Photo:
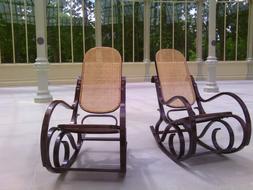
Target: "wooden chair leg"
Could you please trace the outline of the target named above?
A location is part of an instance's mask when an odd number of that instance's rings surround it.
[[[125,173],[126,171],[126,148],[127,144],[124,140],[120,142],[120,169],[122,173]]]

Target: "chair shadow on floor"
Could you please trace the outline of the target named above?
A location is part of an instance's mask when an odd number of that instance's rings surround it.
[[[80,152],[77,159],[75,164],[72,166],[77,167],[98,167],[98,168],[102,166],[106,168],[107,169],[113,168],[118,165],[120,165],[118,151],[110,150],[95,150],[91,148],[85,148],[85,150],[80,151]],[[97,172],[81,171],[83,172],[75,171],[71,171],[69,172],[63,173],[59,175],[58,181],[64,181],[66,176],[69,175],[76,180],[95,181],[115,181],[119,182],[124,180],[125,174],[110,172]]]
[[[102,172],[74,172],[72,171],[61,174],[59,176],[55,183],[54,189],[61,189],[66,183],[71,182],[74,186],[77,184],[81,184],[107,183],[120,187],[130,184],[137,179],[139,185],[144,189],[157,188],[157,183],[155,173],[160,171],[153,172],[154,168],[159,168],[166,163],[163,169],[168,170],[168,172],[161,171],[161,175],[164,172],[170,179],[173,175],[169,176],[171,168],[178,169],[184,175],[191,175],[208,184],[217,185],[229,183],[229,180],[237,181],[239,177],[241,181],[247,183],[247,176],[252,176],[253,166],[253,161],[247,158],[236,154],[228,156],[220,154],[215,154],[212,152],[201,152],[201,150],[196,154],[183,162],[178,162],[177,167],[175,167],[175,162],[169,159],[165,159],[165,155],[161,154],[157,155],[157,149],[151,149],[155,152],[140,152],[129,148],[127,156],[127,169],[128,171],[124,177],[118,173]],[[97,151],[88,147],[80,152],[80,156],[76,162],[77,166],[101,165],[105,166],[106,162],[108,165],[117,163],[118,155],[116,150]]]
[[[247,181],[247,177],[253,175],[253,160],[248,159],[237,154],[228,156],[220,154],[215,154],[212,152],[200,152],[194,156],[189,159],[184,161],[183,166],[184,170],[192,174],[198,178],[210,184],[219,185],[222,183],[228,183],[231,181],[238,181],[238,178],[241,178],[240,183],[250,183]]]
[[[128,162],[127,166],[128,171],[124,176],[120,173],[106,172],[85,172],[71,171],[60,174],[55,183],[54,189],[61,189],[65,182],[70,179],[72,183],[75,182],[83,182],[81,183],[90,182],[99,182],[104,183],[102,182],[111,183],[121,186],[126,180],[128,178],[135,180],[137,177],[140,184],[142,188],[145,189],[144,186],[146,186],[145,179],[148,178],[151,180],[153,179],[149,176],[153,176],[152,172],[147,169],[149,165],[155,164],[155,162],[158,162],[157,157],[151,156],[147,157],[138,154],[136,157],[136,153],[130,149],[128,149]],[[118,151],[97,151],[87,148],[86,147],[85,151],[81,151],[77,160],[76,161],[76,166],[93,166],[97,167],[101,165],[105,166],[105,163],[109,163],[108,167],[110,167],[110,163],[114,164],[117,163],[118,157],[117,158]],[[99,159],[94,159],[94,155],[97,158],[102,155],[105,155],[104,158],[99,157]],[[134,179],[132,178],[134,175]]]

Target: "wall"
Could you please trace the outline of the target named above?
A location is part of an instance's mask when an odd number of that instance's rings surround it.
[[[0,86],[15,86],[32,85],[36,85],[36,72],[33,64],[0,64]],[[74,84],[77,77],[81,72],[81,63],[60,63],[51,63],[48,75],[49,75],[49,84]],[[219,62],[217,65],[217,80],[244,80],[248,78],[253,78],[252,69],[248,75],[248,71],[251,66],[248,62],[244,61],[228,61],[226,62]],[[136,63],[125,63],[123,66],[123,75],[127,77],[127,82],[140,82],[144,81],[145,71],[145,64],[141,62]],[[188,62],[189,68],[193,76],[199,80],[205,80],[207,73],[207,68],[206,64],[202,64],[195,62]],[[155,74],[155,67],[153,62],[150,69],[151,76]]]

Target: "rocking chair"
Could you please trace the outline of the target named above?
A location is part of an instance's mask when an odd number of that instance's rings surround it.
[[[106,47],[97,47],[90,50],[85,54],[81,77],[77,81],[74,100],[73,104],[68,104],[61,100],[53,100],[46,110],[43,121],[41,133],[41,143],[40,141],[42,164],[50,171],[60,173],[68,170],[81,171],[119,172],[124,174],[126,171],[126,136],[125,101],[125,78],[122,77],[122,60],[118,51],[112,48]],[[103,167],[72,167],[81,149],[82,144],[88,141],[119,141],[120,147],[120,160],[118,165],[116,162],[115,166],[107,168]],[[50,123],[52,114],[57,106],[62,106],[71,110],[72,114],[71,119],[68,123],[61,123],[54,127]],[[114,120],[108,124],[97,124],[91,123],[91,119],[100,119],[102,118]],[[86,113],[84,117],[78,119],[78,110],[79,106]],[[109,114],[113,112],[118,115]],[[109,136],[105,134],[114,134]]]
[[[156,65],[157,76],[153,76],[151,82],[155,83],[158,101],[160,117],[155,126],[150,127],[156,141],[161,150],[169,157],[176,162],[190,157],[196,153],[196,148],[197,144],[213,152],[226,154],[236,152],[240,150],[245,146],[249,144],[251,136],[251,121],[249,113],[243,101],[236,95],[230,92],[223,92],[205,100],[201,97],[193,77],[189,73],[185,58],[179,51],[172,49],[162,49],[157,52],[155,65]],[[222,96],[228,96],[233,98],[238,103],[242,110],[244,115],[244,119],[237,115],[229,111],[214,113],[206,113],[203,107],[202,103],[208,102]],[[239,132],[238,130],[234,131],[232,127],[227,120],[231,118],[239,123],[241,130],[241,136],[238,144],[234,142],[237,137],[234,133]],[[224,140],[217,135],[219,130],[224,129],[228,132],[228,142],[219,141],[220,139]],[[211,136],[211,142],[208,143],[204,142],[202,138],[208,134]],[[183,111],[187,113],[187,115],[179,118],[173,118],[176,113],[180,115]],[[220,123],[223,127],[212,127],[215,123]],[[198,133],[202,126],[197,126],[197,124],[203,125],[206,124],[204,128]],[[194,103],[197,107],[192,107]],[[179,141],[175,140],[177,136]],[[197,108],[196,112],[192,111]],[[211,133],[206,132],[211,130]]]

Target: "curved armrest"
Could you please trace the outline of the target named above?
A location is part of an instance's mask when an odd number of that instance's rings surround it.
[[[220,93],[215,95],[207,99],[205,99],[201,98],[201,101],[204,102],[208,102],[222,96],[226,95],[230,97],[234,98],[234,100],[236,100],[243,110],[243,112],[249,115],[248,110],[245,104],[239,96],[233,93],[229,92],[222,92]]]
[[[235,94],[230,92],[223,92],[218,94],[217,94],[207,99],[205,99],[201,98],[200,101],[205,102],[207,102],[217,98],[225,95],[233,98],[240,106],[243,112],[245,119],[245,126],[244,130],[245,130],[246,139],[245,144],[248,145],[250,141],[251,135],[251,121],[250,117],[249,112],[245,104],[241,98]]]
[[[195,115],[195,113],[192,108],[191,105],[185,97],[181,96],[175,96],[171,98],[167,101],[163,103],[166,105],[167,105],[176,100],[180,100],[184,105],[187,111],[189,116],[191,117]]]
[[[66,108],[69,109],[73,109],[74,105],[75,104],[71,105],[70,105],[65,102],[61,100],[55,100],[51,102],[49,106],[48,106],[46,111],[44,117],[42,125],[42,131],[41,131],[42,133],[40,134],[43,134],[43,132],[47,132],[50,119],[53,112],[56,107],[56,106],[61,105]]]
[[[48,156],[46,156],[49,148],[48,139],[49,131],[48,131],[50,119],[54,110],[58,105],[62,105],[64,107],[68,109],[72,109],[73,111],[74,105],[72,105],[72,106],[61,100],[55,100],[51,102],[46,111],[44,116],[42,125],[40,142],[41,150],[42,161],[43,165],[48,167],[50,169],[52,169],[51,163],[47,166],[47,163],[50,163],[50,161]],[[54,130],[56,129],[51,128]],[[51,130],[50,133],[52,132]]]
[[[200,98],[201,102],[208,102],[217,98],[221,96],[222,96],[226,95],[231,97],[235,99],[233,100],[237,100],[236,101],[241,107],[243,111],[245,117],[246,125],[250,127],[251,129],[251,121],[249,113],[247,108],[245,104],[240,97],[233,93],[229,92],[222,92],[220,93],[215,95],[207,99]]]

